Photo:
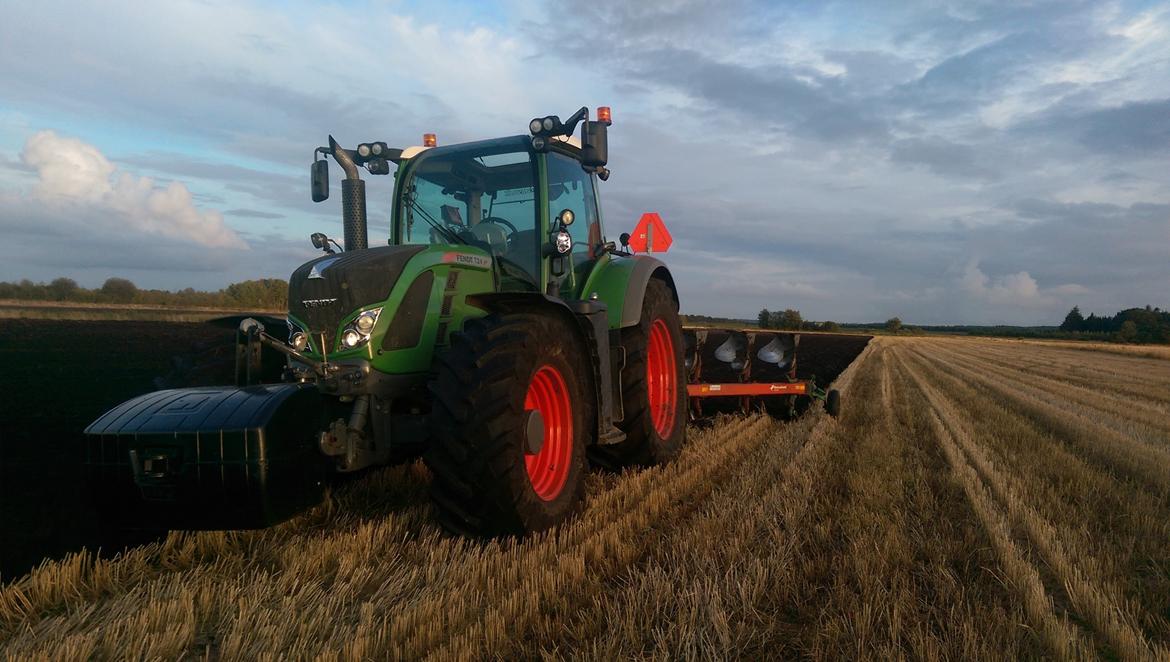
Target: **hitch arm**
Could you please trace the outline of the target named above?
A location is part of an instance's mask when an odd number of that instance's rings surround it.
[[[249,345],[257,341],[272,348],[288,357],[313,369],[321,377],[328,377],[328,363],[315,360],[266,333],[263,324],[252,318],[247,318],[240,323],[239,333],[243,335]]]

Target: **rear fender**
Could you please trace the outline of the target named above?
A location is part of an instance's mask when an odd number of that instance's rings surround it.
[[[646,255],[628,256],[614,256],[596,269],[586,285],[585,291],[589,297],[594,293],[608,306],[610,329],[616,329],[636,325],[640,320],[643,301],[646,289],[651,278],[659,279],[668,284],[677,307],[679,299],[673,277],[665,264],[659,259]]]

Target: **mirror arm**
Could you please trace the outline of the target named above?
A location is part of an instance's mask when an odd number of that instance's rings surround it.
[[[588,115],[588,108],[583,106],[570,117],[568,119],[563,125],[563,135],[571,136],[574,132],[578,123],[585,119]]]

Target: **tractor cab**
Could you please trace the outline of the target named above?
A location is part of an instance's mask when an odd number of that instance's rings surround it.
[[[596,258],[604,249],[605,239],[597,196],[596,175],[582,168],[580,148],[569,141],[555,140],[543,151],[535,151],[528,136],[515,137],[430,149],[412,158],[400,171],[396,189],[391,243],[401,245],[465,245],[480,249],[498,263],[501,291],[545,291],[550,284],[569,298],[577,294]]]
[[[563,123],[556,115],[532,120],[529,134],[439,147],[434,134],[424,134],[424,145],[397,150],[380,143],[363,143],[355,150],[346,150],[334,143],[318,151],[333,155],[350,175],[342,186],[365,188],[356,176],[357,166],[363,166],[372,174],[389,174],[389,162],[397,163],[389,244],[398,246],[443,247],[489,259],[498,282],[498,291],[534,291],[570,298],[579,297],[593,267],[614,245],[606,242],[597,191],[597,180],[608,178],[606,130],[610,123],[609,108],[601,107],[596,121],[590,121],[584,107]],[[324,159],[314,162],[314,201],[328,197],[327,183],[318,191],[317,180],[328,181]],[[365,247],[365,236],[356,238],[355,247]],[[572,134],[579,123],[582,129],[580,139]],[[327,237],[313,242],[328,247]],[[353,162],[353,175],[345,161]],[[342,201],[349,202],[353,196],[345,195]],[[347,246],[351,244],[347,222]]]
[[[542,198],[537,159],[523,138],[510,138],[430,149],[408,161],[400,172],[396,188],[390,243],[400,245],[463,245],[478,248],[498,263],[502,286],[510,290],[541,290],[542,266],[540,243],[541,217],[538,212]]]

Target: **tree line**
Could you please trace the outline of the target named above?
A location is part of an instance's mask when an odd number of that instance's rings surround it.
[[[231,284],[219,291],[201,291],[190,288],[174,291],[154,289],[141,289],[128,279],[115,277],[109,278],[98,288],[90,289],[82,287],[73,279],[62,277],[47,283],[35,283],[27,279],[16,282],[0,282],[0,299],[86,303],[134,304],[183,307],[242,308],[277,310],[287,310],[288,282],[280,279],[265,279],[249,280]]]
[[[811,330],[829,332],[838,332],[842,329],[838,323],[831,321],[824,321],[820,322],[804,320],[800,312],[794,309],[786,309],[782,311],[770,311],[765,308],[760,311],[757,318],[757,326],[762,329],[801,330]]]
[[[1100,339],[1131,343],[1170,343],[1170,311],[1165,311],[1148,305],[1144,308],[1132,308],[1123,310],[1112,316],[1098,316],[1092,313],[1087,317],[1083,316],[1078,306],[1074,306],[1059,327],[1060,331],[1078,336],[1100,337]]]
[[[765,308],[760,311],[757,318],[757,326],[762,329],[801,330],[818,331],[835,333],[841,332],[843,327],[849,329],[870,331],[883,330],[888,333],[897,334],[907,333],[917,335],[922,333],[921,329],[914,327],[904,326],[899,317],[892,317],[883,324],[879,325],[840,324],[833,321],[825,321],[819,322],[803,320],[800,311],[793,309],[786,309],[782,311],[770,311]]]

